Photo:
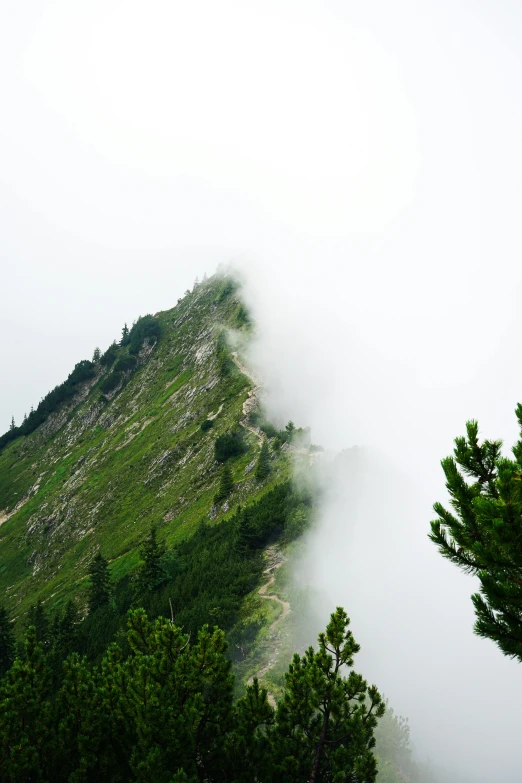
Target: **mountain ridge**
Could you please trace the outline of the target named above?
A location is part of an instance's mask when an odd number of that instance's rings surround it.
[[[257,407],[254,382],[244,373],[236,353],[233,357],[223,335],[233,329],[240,341],[246,339],[249,328],[235,281],[217,275],[189,292],[173,309],[154,316],[161,329],[161,337],[153,342],[145,339],[136,355],[135,368],[123,371],[117,387],[104,393],[103,385],[119,363],[131,357],[126,346],[117,346],[114,365],[95,364],[94,375],[84,381],[74,399],[68,400],[31,434],[16,438],[0,451],[0,508],[4,517],[0,529],[0,592],[9,608],[19,614],[37,599],[59,604],[81,587],[89,561],[100,544],[111,565],[112,578],[119,579],[137,567],[139,546],[151,524],[158,524],[159,534],[169,546],[191,534],[202,517],[217,521],[232,508],[259,495],[291,476],[290,460],[282,451],[272,453],[270,478],[259,483],[252,474],[262,437],[260,428],[248,423],[248,417]],[[213,451],[215,438],[240,428],[244,435],[244,452],[232,459],[234,484],[233,503],[219,506],[213,501],[221,470]]]

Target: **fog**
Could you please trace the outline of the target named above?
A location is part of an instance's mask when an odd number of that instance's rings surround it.
[[[250,360],[265,378],[265,404],[274,418],[312,427],[312,441],[332,452],[323,459],[331,462],[336,450],[349,449],[331,464],[317,524],[308,539],[304,558],[294,565],[301,583],[308,583],[318,596],[321,618],[306,618],[313,638],[336,605],[344,605],[352,620],[352,630],[362,647],[357,666],[386,693],[395,709],[410,718],[414,744],[420,756],[452,769],[448,779],[515,781],[522,775],[518,738],[522,721],[519,709],[522,687],[519,664],[504,657],[491,642],[473,636],[473,612],[470,596],[478,585],[442,559],[427,537],[433,501],[446,499],[440,459],[451,452],[454,437],[463,434],[466,419],[478,417],[484,437],[505,439],[507,451],[518,435],[513,408],[522,397],[519,374],[510,359],[518,351],[518,314],[503,312],[504,302],[491,295],[487,277],[475,276],[475,294],[466,302],[465,282],[455,290],[454,269],[439,267],[436,298],[416,284],[417,261],[397,266],[395,279],[408,285],[408,297],[387,273],[388,254],[382,249],[366,267],[358,255],[346,260],[349,275],[324,262],[317,276],[277,266],[277,288],[264,268],[255,275],[250,267],[244,291],[258,323]],[[486,350],[481,351],[480,314],[488,311],[491,325],[511,319],[511,329],[499,329]]]
[[[250,358],[265,378],[266,404],[274,416],[312,427],[313,439],[332,453],[358,446],[333,473],[305,561],[295,566],[321,595],[324,616],[337,604],[345,605],[362,648],[358,667],[388,695],[395,709],[409,716],[417,750],[474,781],[509,783],[522,777],[518,747],[522,697],[520,667],[472,632],[471,580],[443,561],[427,539],[432,503],[445,497],[440,461],[470,417],[478,418],[485,436],[504,439],[508,448],[517,436],[513,409],[522,396],[520,364],[520,280],[522,192],[521,9],[517,2],[347,2],[309,0],[272,2],[132,0],[33,0],[1,9],[0,67],[0,256],[2,264],[0,430],[17,420],[98,344],[104,349],[137,315],[170,308],[195,279],[230,261],[241,271],[258,330]]]

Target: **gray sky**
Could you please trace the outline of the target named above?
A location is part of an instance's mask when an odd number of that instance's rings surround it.
[[[367,671],[411,720],[420,747],[435,757],[444,745],[449,764],[507,783],[522,776],[512,732],[520,731],[520,669],[471,633],[470,582],[443,563],[425,538],[432,502],[444,496],[439,462],[468,418],[477,416],[486,435],[515,440],[514,406],[522,396],[520,363],[521,293],[522,135],[522,11],[516,2],[317,2],[128,0],[27,2],[2,7],[0,23],[0,257],[2,262],[0,430],[6,430],[12,413],[18,419],[98,344],[104,349],[137,315],[172,307],[197,275],[211,274],[219,263],[233,261],[246,275],[246,293],[259,323],[252,358],[267,380],[267,401],[276,416],[312,426],[314,440],[333,450],[362,444],[372,448],[370,475],[382,476],[387,489],[339,484],[324,508],[310,581],[324,590],[325,603],[345,602],[365,649]],[[381,565],[374,596],[365,579],[374,550]],[[394,652],[386,658],[377,652],[384,644]]]
[[[463,310],[484,283],[504,301],[495,324],[480,324],[480,340],[471,340],[475,355],[492,349],[498,328],[505,328],[518,291],[517,264],[520,241],[516,230],[520,201],[520,13],[516,3],[372,2],[361,4],[306,2],[171,2],[31,0],[3,5],[0,29],[0,187],[1,211],[0,254],[4,271],[1,348],[4,376],[0,406],[0,429],[6,428],[13,413],[17,419],[97,345],[108,345],[125,320],[172,305],[197,274],[211,273],[219,262],[238,258],[269,273],[273,265],[342,282],[347,294],[342,307],[362,307],[378,332],[382,300],[397,302],[406,337],[410,316],[448,317],[432,305],[443,292],[443,307]],[[372,315],[353,284],[355,270],[365,266],[365,283],[375,286]],[[388,331],[379,337],[386,357],[397,354]],[[509,286],[498,271],[509,269]]]

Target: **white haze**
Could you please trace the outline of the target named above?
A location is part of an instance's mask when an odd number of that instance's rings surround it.
[[[299,577],[321,596],[322,625],[335,605],[343,605],[351,616],[353,632],[362,646],[358,667],[388,695],[394,708],[410,718],[414,743],[421,756],[448,767],[452,774],[474,782],[520,780],[522,773],[519,745],[522,695],[521,665],[504,657],[492,643],[473,636],[473,612],[470,597],[477,584],[442,559],[427,538],[434,500],[446,500],[440,459],[450,453],[454,437],[463,433],[466,419],[478,417],[484,436],[505,438],[508,449],[518,436],[513,408],[522,397],[522,378],[512,359],[519,352],[519,318],[491,291],[489,277],[476,275],[474,293],[466,302],[466,285],[456,283],[452,269],[438,268],[436,301],[415,282],[420,270],[415,259],[395,266],[395,284],[387,273],[387,253],[382,249],[364,264],[359,251],[346,259],[350,275],[342,274],[323,256],[320,276],[280,266],[247,276],[246,294],[259,325],[251,359],[266,379],[266,405],[281,423],[292,417],[298,425],[312,425],[312,441],[334,451],[355,446],[333,472],[321,509],[318,525],[308,540],[304,561],[296,565]],[[479,321],[486,314],[492,335]],[[408,284],[408,302],[398,281]],[[320,630],[318,624],[310,629],[312,637]],[[301,256],[304,270],[311,268]]]
[[[266,377],[269,404],[275,415],[313,427],[313,440],[332,450],[364,445],[364,456],[330,488],[303,573],[324,596],[324,613],[343,603],[363,648],[358,665],[410,719],[418,750],[474,781],[520,781],[521,669],[488,642],[473,637],[470,596],[475,584],[442,560],[426,537],[432,502],[444,496],[440,462],[469,417],[477,417],[486,436],[516,439],[513,408],[522,395],[519,312],[522,202],[521,10],[518,2],[370,1],[365,3],[271,0],[171,0],[31,0],[3,5],[0,29],[0,172],[2,295],[0,314],[2,374],[0,417],[5,429],[13,412],[18,419],[97,345],[108,346],[125,320],[172,306],[195,277],[232,258],[246,273],[246,292],[259,325],[253,359]]]

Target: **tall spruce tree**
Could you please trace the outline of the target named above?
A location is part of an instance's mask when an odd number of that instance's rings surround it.
[[[120,342],[120,346],[124,346],[128,344],[130,342],[129,329],[127,325],[127,323],[125,323],[123,328],[122,330],[122,334]]]
[[[38,602],[30,607],[27,614],[27,619],[26,623],[27,627],[34,627],[36,640],[42,645],[44,649],[48,648],[50,641],[50,623],[42,601],[40,599]]]
[[[513,449],[514,459],[507,459],[501,455],[501,441],[487,441],[479,443],[477,421],[469,421],[466,426],[468,436],[456,438],[454,455],[441,460],[453,513],[437,502],[433,507],[439,517],[432,522],[430,538],[438,547],[441,554],[466,572],[478,576],[481,591],[471,596],[476,614],[475,633],[494,641],[506,655],[522,660],[522,407],[519,403],[516,413],[521,431],[521,437]]]
[[[102,555],[99,550],[92,561],[88,572],[90,577],[90,581],[88,589],[88,604],[89,612],[93,612],[103,606],[109,604],[111,595],[111,586],[108,562]]]
[[[140,549],[140,553],[142,561],[138,574],[139,578],[139,583],[142,589],[152,592],[162,585],[166,579],[166,574],[162,564],[162,558],[165,552],[165,546],[164,542],[159,542],[157,536],[157,530],[155,525],[152,525],[149,534],[143,543]]]
[[[14,659],[15,649],[15,639],[13,629],[7,611],[4,607],[0,607],[0,677],[9,669]]]
[[[214,499],[217,504],[225,500],[232,492],[234,488],[233,476],[229,465],[225,464],[222,471],[220,481],[219,487]]]
[[[255,476],[257,480],[262,481],[267,478],[270,472],[270,456],[268,444],[267,439],[265,438],[262,445],[258,460],[256,469]]]

